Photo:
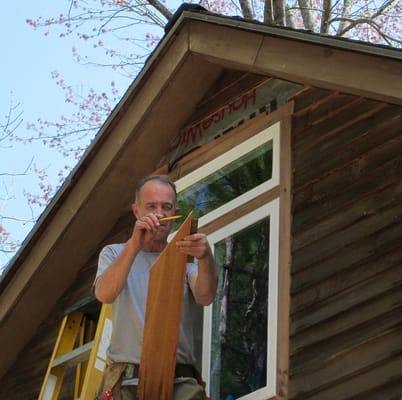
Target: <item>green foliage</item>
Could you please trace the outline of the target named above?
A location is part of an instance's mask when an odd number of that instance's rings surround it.
[[[269,232],[269,217],[240,232],[231,238],[232,243],[227,247],[227,238],[216,245],[217,262],[220,273],[218,300],[215,305],[213,320],[214,327],[212,352],[215,363],[219,364],[219,374],[213,376],[211,384],[213,388],[215,398],[225,399],[229,394],[236,398],[251,392],[266,385],[267,322]],[[233,254],[227,254],[228,249]]]

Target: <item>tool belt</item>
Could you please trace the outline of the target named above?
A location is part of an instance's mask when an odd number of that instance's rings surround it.
[[[119,400],[121,399],[121,378],[124,371],[128,363],[113,363],[106,366],[103,375],[100,385],[96,393],[95,400],[106,400],[110,399]]]
[[[113,363],[106,366],[101,383],[96,394],[95,400],[106,400],[110,399],[117,400],[121,400],[121,382],[122,380],[139,378],[139,364],[121,363]],[[192,364],[176,364],[175,373],[175,378],[188,377],[196,379],[201,386],[205,389],[205,382],[203,382],[201,375],[197,369]],[[204,392],[204,398],[207,398]]]
[[[185,377],[189,377],[197,379],[198,372],[194,366],[190,364],[176,364],[175,372],[174,377],[176,378]],[[134,379],[139,377],[139,364],[126,364],[126,366],[121,377],[125,380],[130,379]]]

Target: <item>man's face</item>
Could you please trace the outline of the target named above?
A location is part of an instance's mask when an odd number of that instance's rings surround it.
[[[159,218],[167,216],[175,215],[176,211],[175,202],[175,196],[172,188],[167,184],[158,180],[150,180],[144,184],[140,191],[138,203],[133,205],[133,211],[137,219],[149,214],[154,214]],[[171,221],[162,222],[159,230],[162,235],[168,235],[172,225]]]

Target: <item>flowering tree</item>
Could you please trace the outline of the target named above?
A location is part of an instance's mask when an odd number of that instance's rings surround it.
[[[140,70],[146,58],[162,37],[164,27],[182,2],[175,0],[168,4],[159,0],[66,0],[65,12],[55,17],[27,19],[27,23],[35,29],[42,29],[45,35],[57,34],[61,37],[75,35],[78,44],[72,49],[72,55],[78,63],[107,68],[132,80]],[[199,4],[211,12],[228,15],[236,15],[273,25],[302,29],[326,35],[338,36],[396,47],[402,47],[402,12],[400,0],[220,0],[201,0]],[[67,83],[58,71],[54,71],[51,75],[64,94],[66,102],[75,108],[70,116],[63,115],[56,121],[39,119],[26,125],[31,135],[25,136],[19,132],[18,115],[0,126],[0,140],[29,142],[38,141],[60,153],[60,157],[70,160],[58,175],[57,182],[48,182],[46,170],[37,166],[29,166],[39,179],[39,193],[26,192],[27,202],[43,208],[47,205],[75,163],[81,156],[121,96],[113,82],[107,83],[101,94],[91,90],[85,94],[76,91],[73,85]],[[0,251],[8,250],[9,234],[2,227],[3,215],[0,219]],[[16,110],[10,109],[9,117]],[[19,245],[14,242],[13,250]]]
[[[163,29],[181,2],[176,0],[168,6],[162,0],[67,0],[67,12],[51,18],[28,19],[27,23],[36,29],[43,28],[46,35],[57,28],[60,36],[76,35],[78,42],[90,43],[91,47],[99,50],[97,59],[82,55],[78,45],[72,49],[73,55],[78,62],[111,69],[132,79],[136,76],[150,52],[158,42],[163,34]],[[264,1],[246,0],[201,0],[200,5],[212,12],[228,15],[240,15],[246,18],[262,21],[269,25],[286,26],[299,29],[304,29],[324,35],[340,36],[375,43],[398,47],[402,47],[402,12],[400,0],[268,0]],[[40,120],[28,126],[44,144],[59,149],[64,156],[74,155],[75,160],[79,158],[120,97],[113,83],[100,94],[92,90],[84,96],[75,92],[72,87],[65,82],[58,72],[53,72],[53,77],[65,94],[65,101],[74,105],[77,111],[70,117],[63,116],[56,122]]]
[[[45,29],[46,35],[57,28],[60,36],[76,35],[78,42],[89,44],[99,51],[97,59],[81,55],[78,44],[72,50],[77,62],[111,69],[132,79],[136,76],[150,52],[158,42],[163,34],[163,29],[181,2],[176,0],[168,6],[162,0],[66,0],[68,5],[67,12],[51,18],[28,19],[27,23],[33,27]],[[342,36],[348,38],[396,47],[402,47],[402,12],[400,0],[268,0],[264,1],[248,0],[201,0],[200,5],[212,12],[228,15],[240,15],[246,18],[262,21],[269,25],[286,26],[298,29],[304,29],[324,35]],[[74,105],[77,111],[70,117],[63,116],[56,122],[40,120],[28,126],[36,133],[36,138],[42,140],[44,144],[59,149],[63,156],[74,155],[75,159],[79,159],[88,144],[120,97],[113,83],[100,94],[91,91],[85,96],[77,93],[62,78],[58,72],[53,72],[53,77],[65,94],[65,101]]]

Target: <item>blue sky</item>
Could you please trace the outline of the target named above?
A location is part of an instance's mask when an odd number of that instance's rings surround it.
[[[11,104],[20,104],[19,111],[23,112],[23,121],[18,130],[19,135],[32,134],[26,130],[26,123],[35,121],[39,117],[48,120],[57,121],[62,114],[74,112],[65,101],[64,94],[51,77],[51,72],[57,70],[67,82],[84,91],[90,88],[101,89],[113,79],[122,95],[131,82],[129,79],[105,69],[79,65],[72,56],[72,48],[78,41],[73,37],[60,38],[55,28],[46,37],[43,29],[34,29],[26,23],[27,18],[35,19],[40,16],[47,17],[56,16],[67,11],[69,2],[65,0],[22,0],[17,2],[5,2],[3,6],[0,45],[2,53],[0,104],[0,116],[2,124]],[[40,144],[15,144],[11,147],[4,147],[4,143],[0,143],[0,173],[22,173],[32,160],[43,168],[47,168],[51,178],[65,164],[65,160],[57,152],[48,150]],[[23,194],[24,190],[39,192],[36,176],[32,174],[21,177],[0,178],[0,215],[22,219],[30,219],[38,216],[39,210],[30,208]],[[0,221],[16,240],[22,241],[32,228],[33,223],[24,223],[7,218]],[[0,270],[7,262],[10,256],[0,252]]]

